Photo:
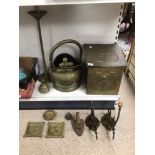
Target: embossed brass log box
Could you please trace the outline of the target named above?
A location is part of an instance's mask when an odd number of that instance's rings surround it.
[[[126,65],[126,62],[121,50],[116,44],[84,44],[84,49],[86,65],[86,90],[87,94],[106,95],[113,95],[118,94],[119,89],[122,76],[122,74]]]

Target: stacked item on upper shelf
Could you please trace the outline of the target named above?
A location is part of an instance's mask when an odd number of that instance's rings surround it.
[[[33,57],[20,57],[19,60],[19,98],[23,99],[30,98],[31,98],[35,85],[36,80],[38,79],[40,70],[39,67],[38,59]]]

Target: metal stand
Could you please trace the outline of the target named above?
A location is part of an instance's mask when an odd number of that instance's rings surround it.
[[[111,114],[111,110],[108,110],[108,114],[107,112],[101,119],[101,121],[102,125],[106,128],[106,130],[114,132],[113,133],[113,140],[115,136],[115,129],[116,131],[115,127],[117,123],[120,116],[121,109],[122,105],[122,102],[119,102],[118,105],[119,108],[118,111],[117,119],[115,120],[114,118],[116,117],[112,117]]]
[[[51,81],[50,80],[50,77],[48,72],[47,69],[45,58],[44,50],[43,46],[42,35],[41,31],[40,20],[47,12],[48,11],[39,10],[39,7],[37,6],[35,6],[35,10],[28,11],[29,16],[30,14],[35,20],[36,18],[37,23],[39,36],[41,51],[43,61],[44,71],[44,72],[41,76],[40,74],[39,81],[43,82],[41,81],[43,80],[47,82]]]
[[[95,132],[96,137],[96,141],[98,139],[97,132],[97,128],[99,127],[100,123],[98,119],[95,115],[94,110],[94,104],[92,100],[91,103],[91,111],[90,115],[87,116],[85,120],[85,123],[87,127],[91,130]]]

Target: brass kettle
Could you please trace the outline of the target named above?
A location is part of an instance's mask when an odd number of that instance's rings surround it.
[[[51,80],[53,83],[54,88],[60,91],[65,92],[70,92],[75,90],[80,87],[82,77],[82,73],[83,63],[81,59],[82,58],[83,50],[82,45],[78,42],[76,40],[68,39],[66,40],[64,40],[57,43],[51,50],[49,58],[50,64],[50,74]],[[62,45],[68,43],[72,43],[78,46],[80,50],[79,59],[76,59],[74,58],[70,55],[66,53],[63,53],[59,55],[53,61],[53,55],[56,49]]]

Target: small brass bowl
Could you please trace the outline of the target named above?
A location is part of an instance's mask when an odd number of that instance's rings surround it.
[[[56,115],[55,111],[51,110],[47,110],[49,111],[45,111],[43,114],[43,118],[48,121],[51,120],[53,120],[54,119]]]

